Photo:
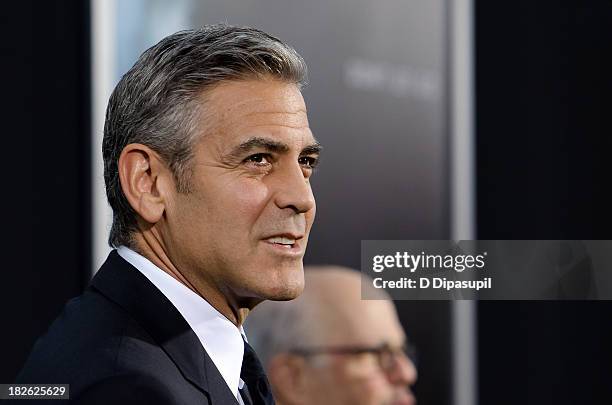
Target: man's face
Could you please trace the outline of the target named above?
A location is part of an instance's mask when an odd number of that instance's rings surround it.
[[[309,180],[318,157],[318,145],[309,128],[304,101],[296,85],[271,80],[226,81],[206,92],[206,110],[202,113],[204,122],[212,123],[201,129],[203,135],[196,148],[188,193],[176,193],[168,204],[164,239],[180,267],[195,286],[208,291],[215,290],[231,301],[271,299],[278,300],[292,299],[301,293],[304,284],[302,260],[315,214],[315,202]]]
[[[409,388],[416,382],[417,374],[414,364],[399,350],[395,356],[390,368],[384,371],[376,356],[370,353],[357,355],[326,355],[318,359],[312,358],[306,363],[307,387],[305,391],[309,398],[303,403],[315,403],[323,405],[412,405],[416,402]],[[405,336],[396,316],[392,304],[387,301],[366,301],[360,307],[344,313],[341,327],[336,328],[328,344],[332,346],[375,347],[383,343],[399,349],[405,341]]]

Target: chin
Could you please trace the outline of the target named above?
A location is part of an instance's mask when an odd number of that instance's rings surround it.
[[[288,301],[292,300],[296,298],[302,293],[303,289],[304,288],[296,288],[294,289],[287,289],[281,293],[274,294],[267,298],[268,300],[275,301]]]
[[[263,299],[275,301],[286,301],[295,299],[304,291],[304,278],[303,269],[300,265],[299,269],[294,268],[281,270],[274,279],[274,281],[266,283],[263,287],[261,293]]]

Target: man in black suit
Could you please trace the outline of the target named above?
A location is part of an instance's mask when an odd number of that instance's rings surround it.
[[[103,151],[107,197],[114,213],[109,242],[114,249],[83,295],[69,302],[64,311],[35,346],[17,381],[21,383],[70,383],[70,398],[77,404],[270,404],[274,402],[265,374],[241,327],[250,310],[264,300],[291,300],[300,294],[304,284],[302,260],[315,213],[315,203],[309,181],[318,159],[320,149],[309,128],[304,101],[300,92],[307,71],[301,56],[279,40],[256,29],[220,25],[172,34],[145,52],[116,86],[108,105],[104,132]]]

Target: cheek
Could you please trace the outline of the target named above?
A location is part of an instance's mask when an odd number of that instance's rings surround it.
[[[269,198],[269,193],[268,189],[261,181],[250,179],[242,179],[234,183],[230,184],[223,188],[216,190],[216,194],[214,207],[222,212],[221,217],[228,217],[234,222],[241,222],[252,223],[259,217],[266,206]]]
[[[386,377],[377,369],[363,362],[356,362],[338,371],[342,385],[346,387],[346,392],[349,393],[354,404],[373,405],[377,405],[387,403],[392,396],[392,389]]]
[[[384,377],[377,375],[370,375],[370,376],[356,380],[351,381],[348,385],[354,404],[367,405],[378,405],[390,403],[393,393],[391,387],[388,382]]]
[[[346,388],[343,382],[334,371],[326,367],[310,369],[307,373],[306,386],[303,392],[305,393],[304,403],[313,404],[345,404],[350,397]]]

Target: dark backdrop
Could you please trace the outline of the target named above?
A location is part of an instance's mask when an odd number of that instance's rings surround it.
[[[476,5],[476,65],[477,189],[478,235],[479,239],[612,239],[612,199],[610,195],[610,152],[612,144],[611,98],[612,1],[530,1],[496,2],[477,0]],[[601,404],[610,402],[612,343],[612,302],[486,302],[479,302],[480,404]]]
[[[0,279],[2,306],[2,334],[0,350],[0,383],[12,382],[36,338],[44,332],[68,299],[80,293],[89,267],[89,137],[89,34],[87,1],[5,1],[0,8],[2,29],[0,75],[2,82],[0,109],[2,116],[2,139],[3,261]]]

